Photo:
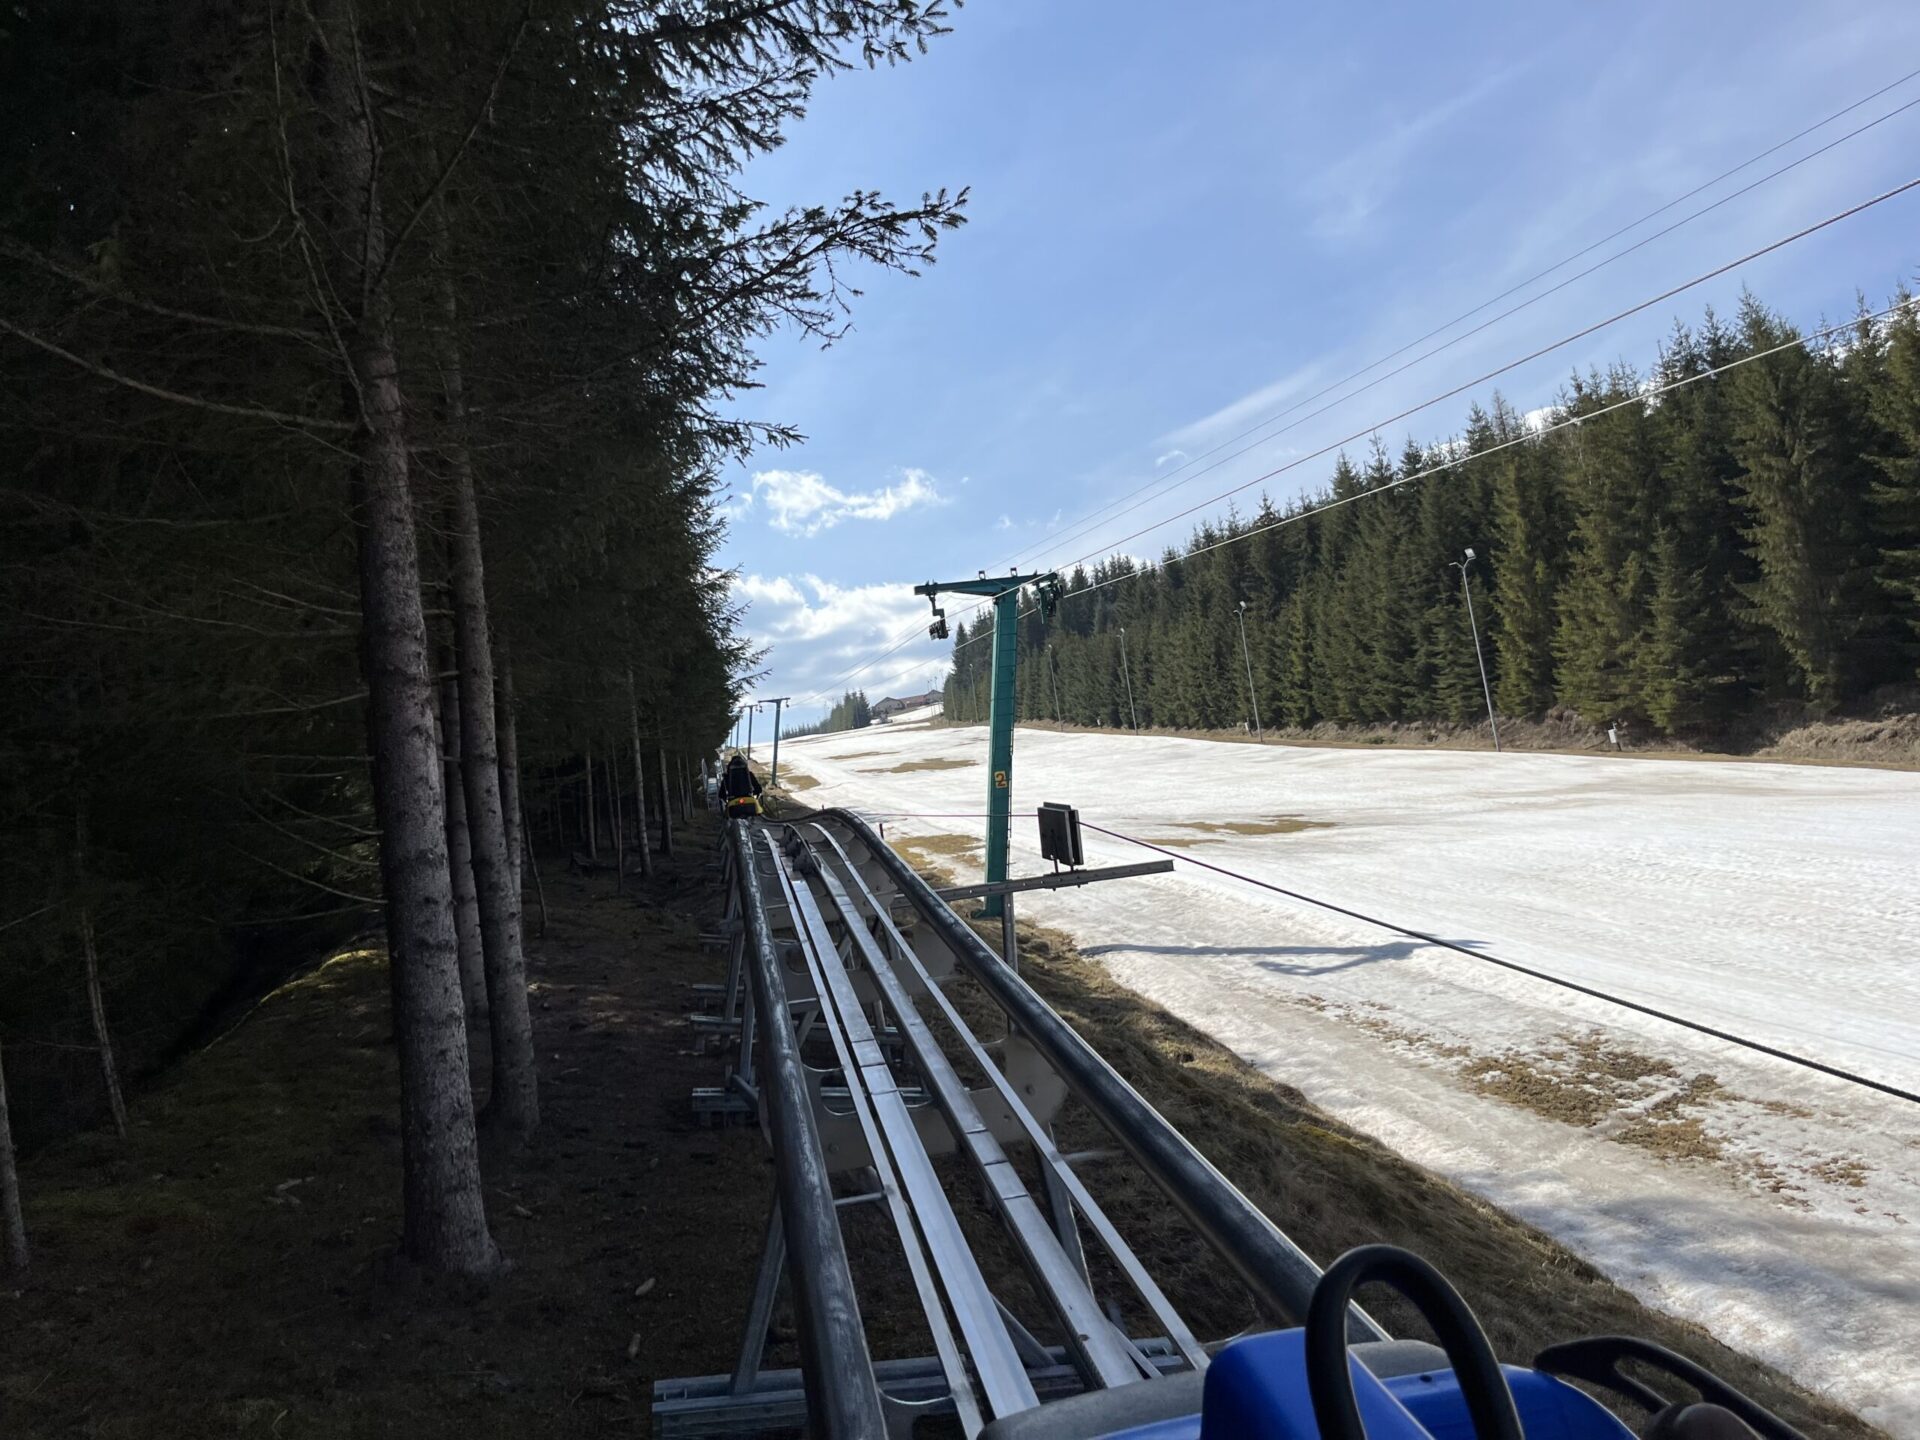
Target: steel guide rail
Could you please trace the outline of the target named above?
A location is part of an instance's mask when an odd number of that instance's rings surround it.
[[[744,930],[744,961],[758,1013],[771,1020],[757,1028],[767,1060],[760,1111],[773,1151],[780,1215],[803,1360],[809,1425],[815,1434],[880,1439],[887,1434],[878,1386],[863,1329],[828,1172],[809,1102],[797,1038],[781,1019],[788,1011],[783,971],[771,935],[746,827],[735,825],[731,834]]]
[[[1092,1111],[1129,1155],[1276,1317],[1298,1321],[1321,1271],[1153,1109],[855,814],[827,809],[789,823],[730,823],[722,861],[729,892],[723,933],[729,963],[716,1039],[738,1047],[723,1089],[696,1092],[695,1105],[712,1115],[715,1095],[759,1118],[774,1149],[776,1187],[739,1358],[731,1374],[657,1382],[653,1411],[657,1436],[749,1435],[806,1424],[810,1434],[902,1439],[920,1416],[951,1413],[970,1440],[990,1422],[1078,1392],[1105,1391],[1122,1406],[1193,1408],[1209,1355],[1091,1194],[1051,1135],[1052,1113],[1070,1093]],[[889,1217],[936,1353],[923,1360],[872,1360],[865,1339],[838,1211],[871,1202]],[[993,1291],[961,1227],[935,1156],[950,1154],[979,1189],[1057,1333],[1037,1339]],[[1158,1329],[1158,1338],[1134,1339],[1092,1285],[1082,1231],[1098,1245]],[[939,983],[957,968],[979,983],[1010,1023],[1006,1039],[983,1045]],[[784,1274],[793,1298],[803,1364],[799,1373],[760,1368]],[[1386,1338],[1379,1326],[1353,1306],[1348,1327],[1355,1342]],[[1041,1185],[1032,1189],[1009,1149],[1028,1148]],[[987,1083],[970,1089],[947,1050],[957,1057]]]
[[[902,858],[893,852],[857,814],[836,808],[818,813],[822,820],[848,833],[885,871],[922,920],[936,930],[969,975],[977,981],[1208,1242],[1237,1271],[1255,1294],[1279,1315],[1295,1323],[1302,1321],[1321,1270],[1313,1261],[1158,1113],[965,923]],[[1356,1343],[1389,1338],[1384,1330],[1356,1306],[1349,1309],[1349,1336]]]

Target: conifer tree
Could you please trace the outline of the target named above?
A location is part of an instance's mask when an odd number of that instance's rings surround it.
[[[1880,446],[1859,441],[1870,421],[1863,392],[1848,386],[1832,357],[1796,345],[1737,371],[1738,397],[1734,450],[1741,468],[1737,479],[1749,517],[1745,531],[1759,575],[1746,589],[1750,616],[1778,637],[1805,697],[1824,709],[1892,672],[1894,647],[1887,595],[1874,579],[1875,554],[1869,530],[1870,467],[1863,457]],[[1791,330],[1749,297],[1741,313],[1743,337],[1750,350],[1763,350],[1793,337]]]

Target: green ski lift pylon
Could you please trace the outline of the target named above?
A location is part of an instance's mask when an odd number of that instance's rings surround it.
[[[928,633],[937,641],[949,635],[944,612],[934,601],[943,592],[985,597],[993,602],[994,620],[990,714],[986,859],[986,879],[989,884],[1007,879],[1012,779],[1012,744],[1015,709],[1018,610],[1021,590],[1031,585],[1036,592],[1043,620],[1050,618],[1063,593],[1058,573],[1011,574],[990,577],[983,571],[977,579],[952,582],[930,582],[915,587],[915,594],[928,597],[934,617]],[[1001,917],[1004,907],[1004,896],[988,896],[981,913],[983,917]]]

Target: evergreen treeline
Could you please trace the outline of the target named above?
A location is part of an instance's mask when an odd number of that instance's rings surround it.
[[[787,324],[830,338],[844,324],[857,262],[910,271],[925,263],[962,202],[941,191],[898,206],[869,191],[782,213],[763,210],[736,188],[745,161],[778,144],[820,77],[854,65],[907,60],[943,27],[940,6],[913,0],[563,0],[534,7],[521,0],[70,1],[11,7],[0,23],[0,702],[0,1049],[15,1125],[38,1137],[119,1108],[116,1074],[162,1060],[208,1010],[385,907],[401,1074],[407,1253],[427,1265],[478,1274],[496,1268],[478,1173],[475,1121],[523,1137],[540,1119],[521,947],[522,824],[592,844],[596,801],[638,841],[672,826],[680,777],[727,735],[737,692],[754,665],[715,569],[717,474],[725,460],[790,432],[734,419],[727,399],[752,385],[755,340]],[[8,1091],[0,1087],[0,1261],[26,1262],[7,1141]],[[491,1057],[479,1097],[468,1088],[469,1041]]]
[[[865,728],[872,723],[871,708],[863,690],[851,690],[844,693],[842,698],[832,706],[822,719],[809,725],[788,729],[786,735],[793,738]]]
[[[1020,716],[1112,727],[1138,725],[1183,728],[1240,727],[1250,718],[1239,603],[1262,722],[1269,725],[1418,720],[1476,722],[1486,711],[1457,567],[1469,546],[1474,603],[1498,712],[1535,718],[1559,706],[1599,725],[1615,720],[1666,734],[1716,735],[1771,703],[1792,702],[1823,714],[1914,676],[1920,636],[1920,314],[1908,306],[1823,344],[1802,344],[1783,320],[1749,297],[1731,328],[1709,314],[1699,328],[1677,327],[1647,375],[1624,366],[1575,379],[1546,423],[1589,417],[1541,436],[1503,403],[1470,414],[1464,436],[1448,445],[1339,461],[1323,493],[1205,526],[1151,568],[1120,556],[1072,573],[1055,623],[1021,619]],[[983,720],[990,690],[990,618],[954,628],[955,668],[944,689],[949,718]],[[1647,391],[1786,344],[1784,350],[1648,400]],[[1329,501],[1365,496],[1356,503],[1267,529]],[[1374,496],[1366,493],[1444,465],[1439,473]]]

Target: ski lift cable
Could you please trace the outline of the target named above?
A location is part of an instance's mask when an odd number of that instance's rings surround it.
[[[1083,522],[1090,521],[1098,521],[1108,516],[1113,511],[1114,506],[1134,497],[1196,464],[1216,454],[1225,447],[1247,437],[1294,412],[1301,407],[1321,398],[1330,392],[1364,376],[1379,366],[1397,358],[1416,346],[1436,337],[1457,324],[1478,314],[1487,308],[1525,289],[1606,244],[1622,236],[1688,200],[1710,189],[1773,154],[1819,130],[1876,99],[1920,76],[1920,69],[1915,69],[1876,90],[1782,140],[1765,150],[1761,151],[1711,179],[1678,196],[1626,225],[1620,227],[1552,265],[1547,267],[1525,280],[1490,298],[1479,305],[1457,316],[1423,335],[1403,345],[1399,348],[1365,366],[1339,381],[1272,415],[1196,457],[1184,463],[1168,476],[1159,476],[1124,496],[1118,501],[1103,507],[1078,521],[1074,522],[1074,526],[1062,537],[1051,537],[1041,544],[1056,544],[1060,539],[1069,538],[1087,533],[1088,526]],[[1644,239],[1628,249],[1619,252],[1587,270],[1529,300],[1524,304],[1529,305],[1582,278],[1601,266],[1609,263],[1672,231],[1715,208],[1749,192],[1753,189],[1822,154],[1916,105],[1920,103],[1919,99],[1896,108],[1857,128],[1781,168],[1776,170],[1705,208],[1695,212],[1672,225]],[[894,641],[881,653],[860,665],[842,673],[837,677],[808,696],[800,703],[809,703],[825,697],[846,680],[861,673],[896,653],[914,640],[920,632],[920,627],[916,627],[904,633]],[[1525,307],[1524,305],[1512,309],[1478,327],[1448,342],[1446,346],[1439,347],[1409,364],[1416,364],[1445,348],[1487,327]],[[1223,457],[1214,464],[1194,473],[1177,484],[1182,485],[1193,479],[1246,452],[1244,449]],[[1381,376],[1367,386],[1350,393],[1334,403],[1338,405],[1391,376]],[[977,614],[992,602],[984,601],[969,611],[969,615]],[[1269,435],[1247,449],[1257,448],[1257,444],[1263,444],[1272,439],[1274,435]],[[1040,546],[1034,546],[1022,551],[1021,556],[1032,553]],[[1309,415],[1294,423],[1296,425],[1314,417]],[[1389,374],[1397,374],[1408,366],[1403,366]],[[1179,486],[1175,485],[1160,493],[1164,494]],[[1322,413],[1330,407],[1314,412],[1314,416]],[[1129,513],[1121,510],[1120,514]],[[1290,425],[1287,429],[1295,428]],[[1138,507],[1134,506],[1128,510]]]
[[[1322,909],[1563,988],[1778,1059],[1920,1105],[1920,1094],[1793,1052],[1680,1016],[1673,1012],[1458,943],[1260,879],[1083,819],[1082,828],[1283,896]],[[861,811],[871,819],[988,819],[984,812],[935,812]],[[1030,818],[1035,812],[1015,812],[1015,818]],[[1902,1052],[1881,1051],[1904,1059]]]
[[[1721,276],[1920,187],[1920,175],[1754,249],[1480,375],[1307,454],[1298,457],[1118,539],[1066,564],[1078,564],[1189,516],[1245,490],[1316,459],[1497,378]]]
[[[1109,521],[1124,516],[1257,449],[1527,309],[1649,245],[1920,104],[1916,97],[1657,230],[1453,337],[1227,455],[1219,452],[1291,415],[1532,284],[1694,194],[1718,182],[1710,182],[1529,279],[1362,368],[1245,429],[1164,476],[1158,476],[1073,525],[1065,534],[1047,539],[1021,553],[1088,535]],[[1220,457],[1179,479],[1173,477],[1215,454]],[[1157,492],[1120,509],[1115,508],[1157,486]]]
[[[1519,445],[1536,443],[1548,436],[1635,405],[1641,405],[1675,391],[1792,349],[1820,342],[1865,323],[1870,324],[1920,304],[1920,296],[1914,296],[1878,310],[1648,389],[1599,408],[1534,428],[1467,455],[1452,456],[1438,464],[1372,488],[1330,500],[1176,556],[1174,563],[1180,563],[1389,491],[1426,479]],[[1109,577],[1081,589],[1063,592],[1063,603],[1140,576],[1162,566],[1150,563],[1135,571]],[[956,646],[956,650],[974,643],[971,639]]]
[[[1083,820],[1083,828],[1268,891],[1316,907],[1566,989],[1774,1058],[1920,1106],[1920,1094],[1861,1074],[1715,1027],[1597,987],[1588,985],[1330,902]]]
[[[1246,490],[1343,448],[1347,445],[1564,348],[1701,285],[1920,187],[1919,175],[1774,240],[1482,374],[1271,469],[1052,569],[1072,567],[1194,514]],[[904,636],[882,654],[848,672],[808,698],[810,702],[852,674],[858,674],[912,642],[918,629]],[[1360,493],[1373,494],[1394,487],[1390,485]]]

